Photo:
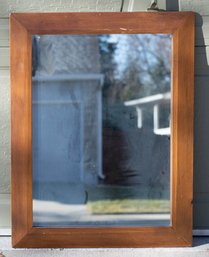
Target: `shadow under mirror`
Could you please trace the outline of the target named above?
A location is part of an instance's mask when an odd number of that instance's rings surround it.
[[[33,226],[42,227],[99,226],[168,226],[170,222],[170,122],[171,84],[171,35],[163,34],[114,34],[110,35],[33,35],[33,67],[32,71],[33,103],[32,111],[33,115],[32,134],[33,168]]]

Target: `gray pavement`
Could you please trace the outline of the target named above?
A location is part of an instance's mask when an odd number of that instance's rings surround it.
[[[39,227],[48,226],[76,226],[80,225],[85,226],[90,226],[94,225],[99,226],[115,226],[119,225],[130,226],[168,226],[170,221],[170,214],[95,214],[91,214],[87,208],[86,204],[66,204],[58,202],[50,201],[37,200],[33,200],[33,211],[34,215],[33,218],[34,226],[41,226]]]

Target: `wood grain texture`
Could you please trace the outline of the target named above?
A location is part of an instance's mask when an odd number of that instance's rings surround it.
[[[189,17],[176,33],[173,38],[173,68],[172,107],[172,125],[171,129],[172,133],[171,157],[172,177],[172,226],[186,241],[190,241],[192,237],[192,219],[191,208],[193,197],[192,191],[193,179],[193,133],[194,93],[194,48],[187,47],[191,44],[194,47],[194,30],[190,29],[194,27],[194,17]]]
[[[114,248],[143,247],[157,247],[162,246],[166,247],[177,246],[190,246],[191,244],[185,241],[180,237],[176,233],[172,228],[168,227],[142,227],[138,228],[128,227],[110,227],[106,228],[102,227],[92,227],[88,228],[32,228],[30,232],[18,243],[14,247],[43,248],[73,248],[77,247],[86,248]]]
[[[201,16],[196,14],[195,21],[195,45],[198,46],[208,46],[209,44],[209,16]],[[1,34],[0,41],[0,47],[8,47],[9,45],[9,19],[5,18],[4,19],[0,19],[0,36]],[[145,3],[146,5],[148,4],[143,2],[143,6]],[[143,8],[139,9],[142,10],[142,9]]]
[[[173,34],[185,21],[185,13],[180,12],[154,13],[150,12],[122,13],[102,13],[98,12],[96,13],[46,13],[48,14],[40,13],[13,13],[12,17],[16,17],[23,27],[27,28],[28,33],[33,34],[71,34],[75,33],[80,34],[96,34],[101,33],[105,34],[114,33],[130,34],[139,33],[148,33],[148,28],[150,33],[169,33]],[[62,17],[62,22],[60,22],[60,17]],[[187,15],[189,15],[188,11]]]
[[[149,247],[190,246],[192,242],[192,205],[193,149],[193,92],[194,70],[194,14],[190,12],[184,13],[175,13],[80,13],[16,14],[11,15],[11,88],[12,136],[12,238],[14,247],[44,248],[65,247]],[[172,89],[172,118],[171,125],[172,129],[171,142],[172,225],[168,227],[100,227],[54,228],[32,228],[32,175],[31,160],[32,156],[31,131],[32,127],[31,120],[31,34],[47,34],[99,34],[122,33],[168,33],[173,35]]]
[[[32,225],[32,181],[31,164],[32,160],[31,145],[31,107],[31,56],[31,37],[25,28],[13,17],[11,17],[10,22],[11,27],[10,28],[11,34],[10,38],[11,52],[11,77],[10,75],[11,83],[11,166],[12,174],[11,179],[12,207],[12,224],[13,244],[15,244],[25,236]]]
[[[195,21],[195,44],[196,46],[200,46],[209,45],[209,16],[201,16],[196,14]],[[5,19],[0,19],[0,36],[1,34],[0,41],[0,47],[5,46],[3,47],[8,47],[9,45],[9,19],[7,19],[3,18]]]

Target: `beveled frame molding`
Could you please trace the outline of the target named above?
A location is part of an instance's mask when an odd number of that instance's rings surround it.
[[[175,12],[151,13],[139,12],[136,13],[12,13],[10,19],[11,73],[11,126],[12,182],[12,247],[37,248],[93,247],[153,247],[192,246],[192,230],[193,164],[193,106],[194,84],[194,12]],[[112,33],[165,33],[173,35],[172,44],[172,110],[171,127],[172,131],[171,138],[171,198],[172,208],[171,227],[97,227],[41,228],[33,227],[32,220],[32,108],[31,92],[32,48],[31,35],[36,34],[110,34]]]

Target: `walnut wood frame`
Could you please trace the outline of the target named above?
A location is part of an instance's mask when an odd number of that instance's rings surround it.
[[[12,241],[13,247],[42,248],[89,247],[151,247],[192,246],[192,221],[193,155],[193,97],[194,91],[193,87],[194,79],[194,16],[193,12],[151,13],[141,13],[17,13],[11,14],[10,20],[11,32],[10,38],[11,50],[11,103],[12,185]],[[106,227],[46,228],[33,227],[32,220],[32,107],[31,92],[32,48],[31,35],[36,34],[110,34],[112,33],[167,33],[173,35],[172,44],[172,110],[171,127],[172,131],[171,140],[171,195],[172,211],[171,226],[167,227]]]

